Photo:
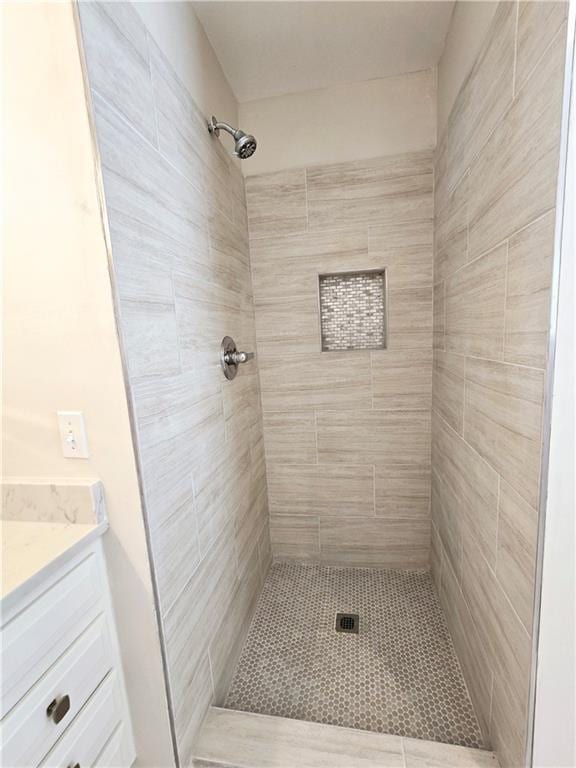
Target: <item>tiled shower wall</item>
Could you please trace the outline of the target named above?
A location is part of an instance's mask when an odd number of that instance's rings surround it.
[[[254,349],[255,339],[243,179],[220,143],[209,136],[205,120],[129,3],[106,4],[80,3],[80,15],[99,144],[118,299],[119,324],[128,363],[129,387],[134,409],[152,557],[157,583],[178,749],[182,766],[190,765],[192,739],[209,703],[221,700],[270,560],[264,453],[256,362],[245,365],[232,383],[225,380],[217,361],[222,336],[232,334],[242,349]]]
[[[432,363],[433,176],[431,151],[286,171],[246,179],[251,258],[264,423],[272,544],[274,555],[342,564],[420,567],[428,565],[430,525],[430,423]],[[321,352],[318,294],[318,274],[382,268],[387,270],[387,349]]]
[[[484,732],[505,766],[523,765],[530,663],[543,398],[546,362],[564,52],[566,5],[558,3],[502,2],[478,58],[457,99],[444,137],[437,150],[435,183],[434,362],[432,441],[432,568],[453,637]]]

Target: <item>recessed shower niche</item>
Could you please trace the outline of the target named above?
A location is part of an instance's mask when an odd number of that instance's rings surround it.
[[[354,272],[319,275],[319,292],[322,352],[334,351],[374,349],[384,349],[386,345],[386,270],[369,270]]]

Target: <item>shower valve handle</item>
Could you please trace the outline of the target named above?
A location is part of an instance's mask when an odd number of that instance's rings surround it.
[[[244,363],[254,358],[254,352],[234,351],[225,354],[224,358],[226,363],[230,365],[237,365],[241,363]]]
[[[234,340],[230,337],[226,336],[222,341],[220,351],[220,361],[225,377],[230,380],[234,378],[238,371],[238,367],[241,363],[245,363],[254,358],[254,353],[250,352],[238,351]]]

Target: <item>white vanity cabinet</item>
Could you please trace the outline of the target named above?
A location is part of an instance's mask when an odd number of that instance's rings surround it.
[[[48,766],[52,768],[128,768],[134,762],[135,752],[101,539],[98,537],[75,549],[70,558],[61,558],[28,588],[22,588],[2,604],[0,647],[2,676],[0,738],[0,764],[5,768]]]

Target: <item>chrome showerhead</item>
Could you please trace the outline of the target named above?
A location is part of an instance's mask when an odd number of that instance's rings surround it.
[[[210,133],[219,136],[220,130],[224,130],[230,134],[234,139],[235,143],[234,155],[242,159],[247,159],[253,155],[257,146],[257,142],[254,136],[245,133],[239,129],[235,129],[225,122],[220,122],[213,116],[208,123],[208,129]]]

